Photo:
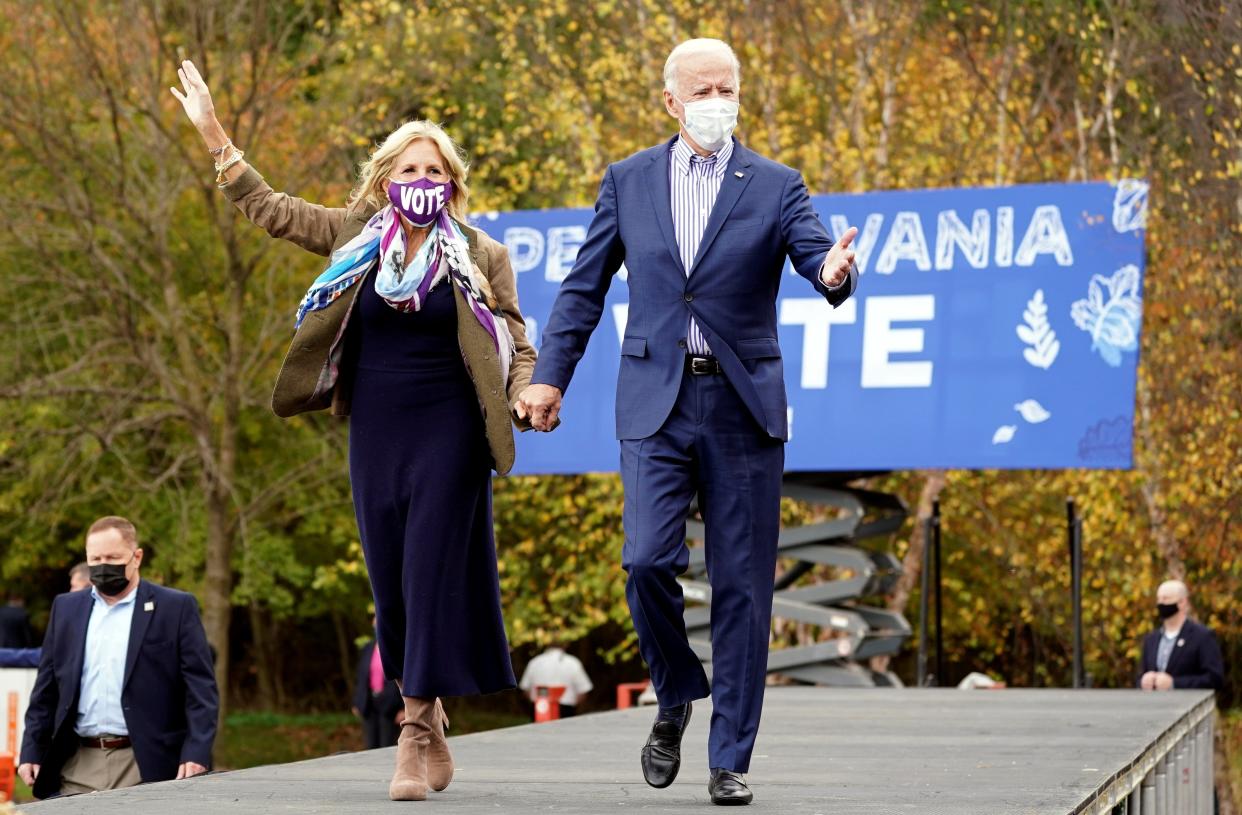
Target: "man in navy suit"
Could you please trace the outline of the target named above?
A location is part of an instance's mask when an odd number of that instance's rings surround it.
[[[592,222],[548,319],[532,384],[518,400],[538,430],[549,431],[557,419],[562,395],[600,317],[612,278],[624,262],[628,271],[629,309],[621,350],[615,414],[625,496],[623,565],[628,574],[626,593],[642,652],[661,707],[641,759],[644,777],[654,787],[671,785],[680,765],[680,743],[695,700],[712,695],[709,792],[715,804],[746,804],[752,796],[741,774],[747,772],[760,718],[766,670],[787,417],[782,361],[777,336],[776,297],[786,261],[835,307],[851,295],[858,279],[849,245],[858,230],[850,228],[835,246],[814,212],[801,174],[749,150],[731,136],[738,114],[740,66],[731,48],[719,40],[691,40],[676,47],[665,64],[665,110],[682,125],[676,137],[606,168]],[[685,520],[695,493],[706,524],[706,550],[711,587],[712,681],[687,641],[679,576],[688,566]]]
[[[1161,626],[1147,635],[1143,644],[1138,685],[1143,690],[1200,689],[1223,690],[1224,674],[1222,657],[1216,638],[1211,630],[1189,618],[1190,603],[1188,589],[1182,581],[1170,580],[1161,584],[1157,591],[1157,609],[1163,621]]]
[[[123,518],[111,516],[96,521],[88,532],[85,546],[93,589],[58,595],[55,600],[28,709],[18,772],[39,799],[197,775],[210,767],[218,713],[218,694],[209,650],[194,596],[139,579],[142,554],[133,524]]]

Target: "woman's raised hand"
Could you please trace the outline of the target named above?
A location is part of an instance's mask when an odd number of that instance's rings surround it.
[[[181,91],[174,87],[170,88],[173,95],[178,99],[192,123],[201,131],[216,122],[214,107],[208,87],[195,66],[190,60],[184,60],[177,73],[182,86]]]
[[[245,171],[247,166],[241,159],[240,150],[229,154],[227,149],[231,142],[216,117],[214,107],[208,87],[191,60],[184,60],[177,72],[183,90],[172,87],[171,91],[181,104],[187,116],[196,128],[217,163],[217,183],[233,181]]]

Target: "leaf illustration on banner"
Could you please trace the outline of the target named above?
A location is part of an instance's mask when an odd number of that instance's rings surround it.
[[[995,432],[992,438],[992,445],[1007,443],[1012,440],[1018,428],[1014,425],[1001,425]]]
[[[1146,225],[1149,183],[1139,179],[1121,179],[1117,184],[1114,199],[1112,221],[1115,230],[1122,233],[1144,229]]]
[[[1093,275],[1089,284],[1088,297],[1074,302],[1070,313],[1076,325],[1092,335],[1092,350],[1097,350],[1106,363],[1113,367],[1120,366],[1122,351],[1136,351],[1142,307],[1141,297],[1138,292],[1139,274],[1137,266],[1129,264],[1116,271],[1111,277]]]
[[[1028,399],[1015,405],[1014,408],[1019,412],[1023,419],[1032,424],[1042,423],[1051,417],[1051,413],[1044,408],[1036,399]]]
[[[1030,347],[1023,350],[1023,356],[1032,366],[1047,369],[1053,364],[1059,352],[1060,345],[1047,320],[1047,307],[1042,289],[1037,289],[1023,313],[1025,324],[1020,324],[1015,328],[1019,338]]]

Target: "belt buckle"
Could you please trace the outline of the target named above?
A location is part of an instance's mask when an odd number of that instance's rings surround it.
[[[711,374],[714,370],[711,364],[712,360],[702,357],[690,357],[690,368],[692,375],[701,376]]]

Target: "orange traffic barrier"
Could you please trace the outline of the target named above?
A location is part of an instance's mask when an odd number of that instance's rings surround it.
[[[535,723],[541,723],[559,719],[559,701],[567,688],[563,686],[544,686],[540,685],[535,687]]]
[[[18,751],[17,738],[18,708],[18,693],[15,691],[9,691],[7,699],[7,719],[6,752],[13,756],[17,755]]]
[[[14,755],[10,753],[0,753],[0,803],[13,800],[15,789],[15,768]]]
[[[635,704],[635,699],[645,691],[650,682],[644,681],[642,682],[622,683],[617,686],[616,693],[616,709],[622,709],[629,708]]]

